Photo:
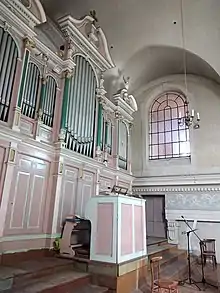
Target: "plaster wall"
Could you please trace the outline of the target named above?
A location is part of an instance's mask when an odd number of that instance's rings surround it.
[[[136,177],[173,176],[182,175],[191,176],[194,174],[205,174],[218,173],[220,156],[219,150],[220,140],[220,136],[217,135],[220,124],[219,110],[220,106],[220,85],[200,77],[190,76],[187,79],[188,83],[188,93],[186,93],[184,79],[182,75],[177,75],[160,79],[147,85],[145,89],[138,96],[138,104],[139,111],[135,113],[134,124],[132,131],[132,167],[133,173]],[[162,93],[170,90],[182,93],[187,95],[189,102],[189,109],[194,109],[200,113],[201,120],[200,123],[200,129],[196,129],[190,128],[190,136],[191,158],[151,160],[149,160],[149,150],[148,146],[149,142],[149,110],[152,102],[156,97]]]

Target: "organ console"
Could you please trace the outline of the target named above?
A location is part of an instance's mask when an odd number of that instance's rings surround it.
[[[65,219],[62,233],[60,243],[60,254],[61,256],[71,258],[75,256],[76,257],[84,258],[89,259],[90,253],[90,241],[91,229],[91,225],[90,221],[79,217],[80,216],[73,215],[69,216]]]

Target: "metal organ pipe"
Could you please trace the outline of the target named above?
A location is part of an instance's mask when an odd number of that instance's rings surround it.
[[[85,115],[87,109],[89,105],[88,101],[89,95],[89,64],[85,62],[84,61],[85,66],[84,73],[84,84],[82,96],[83,107],[81,129],[82,142],[81,147],[80,153],[84,154],[86,153],[87,143],[87,127],[86,123],[87,115]],[[87,92],[88,89],[88,94]]]
[[[85,89],[85,78],[84,74],[85,74],[86,63],[83,59],[82,62],[82,66],[80,74],[81,76],[81,82],[79,88],[79,110],[78,127],[79,141],[78,148],[78,152],[81,153],[82,153],[83,139],[82,120],[83,122],[84,116],[85,110],[83,114],[84,98],[84,90],[82,89]]]
[[[85,125],[85,132],[86,142],[85,153],[83,153],[87,156],[89,156],[89,152],[90,140],[90,129],[89,125],[90,117],[90,113],[92,109],[91,108],[90,97],[89,93],[92,92],[92,84],[91,80],[93,73],[93,72],[90,66],[88,66],[88,73],[87,77],[88,81],[88,94],[86,95],[87,103],[87,114],[85,118],[86,118]]]
[[[75,73],[71,81],[71,87],[70,94],[68,100],[68,112],[67,139],[66,137],[67,148],[71,149],[85,155],[90,156],[92,155],[92,150],[94,130],[94,126],[95,96],[96,82],[95,75],[91,66],[87,60],[83,57],[78,55],[79,56],[75,56],[74,61],[76,65]]]
[[[7,122],[8,119],[10,102],[11,102],[12,91],[14,80],[16,67],[18,55],[18,50],[16,44],[13,39],[8,32],[4,31],[4,29],[0,27],[0,120]]]
[[[73,98],[76,98],[77,100],[76,108],[75,125],[75,131],[73,132],[77,133],[76,142],[76,151],[78,151],[79,134],[78,129],[79,122],[80,118],[79,115],[80,99],[80,86],[82,81],[82,77],[81,73],[82,69],[82,60],[83,62],[82,58],[79,58],[79,80],[77,84],[76,91],[76,93]]]
[[[94,139],[94,130],[95,114],[95,102],[96,98],[95,94],[96,90],[96,80],[94,75],[93,75],[92,79],[93,85],[92,83],[91,100],[92,106],[91,110],[92,108],[90,119],[91,123],[90,132],[90,139],[89,152],[89,156],[92,156],[92,152]]]
[[[0,91],[2,99],[2,102],[3,100],[5,104],[6,102],[6,94],[8,87],[8,85],[10,81],[11,70],[13,61],[14,61],[13,58],[15,45],[12,41],[10,48],[12,50],[8,50],[9,54],[8,59],[7,66],[9,69],[10,70],[5,70],[5,77],[4,81],[1,82],[0,87]]]
[[[24,92],[22,110],[22,114],[28,117],[33,118],[34,118],[36,105],[38,94],[39,85],[40,73],[38,68],[35,64],[30,62],[28,66],[27,78],[26,79]]]
[[[54,110],[55,106],[56,94],[56,82],[53,77],[49,76],[46,83],[44,99],[42,105],[43,116],[43,120],[44,124],[50,127],[54,126],[53,125]]]
[[[31,63],[30,69],[32,74],[31,77],[31,79],[29,85],[28,84],[30,91],[30,95],[27,96],[28,103],[27,104],[27,114],[28,112],[27,116],[31,118],[34,118],[34,112],[36,103],[37,93],[36,93],[38,85],[38,79],[37,70],[38,70],[35,65]]]
[[[78,84],[79,76],[79,66],[76,66],[74,74],[71,81],[71,90],[69,98],[69,106],[68,115],[69,113],[68,120],[69,118],[68,126],[70,127],[69,131],[70,131],[71,145],[70,149],[75,150],[76,145],[77,141],[76,142],[77,136],[77,131],[75,127],[75,120],[73,117],[76,117],[77,107],[77,99],[73,97],[75,97],[76,89]],[[77,65],[79,56],[76,56],[74,61]],[[72,117],[71,114],[70,113],[72,113]]]

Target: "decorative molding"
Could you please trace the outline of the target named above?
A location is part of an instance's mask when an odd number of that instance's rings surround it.
[[[166,204],[166,209],[171,210],[203,210],[216,211],[216,210],[220,211],[220,192],[218,191],[213,191],[209,192],[207,191],[205,192],[198,193],[176,194],[170,194],[166,195],[165,206]]]
[[[93,17],[87,16],[82,20],[77,20],[70,16],[66,16],[58,19],[58,23],[64,35],[68,42],[71,41],[78,50],[83,53],[96,63],[100,70],[103,71],[113,68],[115,66],[111,58],[109,53],[106,39],[103,32],[102,32],[101,28],[96,29],[96,34],[99,40],[99,45],[98,47],[94,45],[94,42],[91,42],[87,33],[86,33],[88,24],[92,27]],[[100,48],[100,43],[103,43],[103,52]],[[94,31],[94,26],[93,29]]]
[[[47,67],[57,74],[59,75],[66,71],[72,72],[74,69],[76,64],[70,59],[64,60],[59,56],[55,53],[53,52],[46,46],[40,41],[39,41],[37,37],[34,38],[34,39],[36,46],[33,50],[32,48],[32,53],[36,56],[47,56]],[[44,64],[44,59],[41,58],[41,63]]]
[[[39,12],[39,18],[30,11],[32,10],[28,9],[32,6],[28,7],[21,2],[23,1],[13,0],[2,0],[2,1],[7,8],[15,15],[20,19],[27,25],[32,28],[33,28],[37,25],[42,24],[40,23],[46,22],[46,16],[42,6],[39,0],[32,0],[37,7],[37,8]]]
[[[184,216],[187,220],[192,221],[196,220],[202,222],[220,222],[220,211],[211,211],[210,213],[210,210],[169,210],[167,209],[165,210],[166,218],[169,221],[175,221],[173,220],[179,221],[183,221],[182,217],[180,216]]]
[[[162,176],[136,177],[134,181],[134,188],[154,189],[159,189],[159,191],[164,188],[168,188],[175,191],[174,189],[177,188],[178,190],[181,188],[198,188],[196,187],[205,185],[215,187],[219,185],[220,185],[220,173],[209,173],[205,174],[201,174],[181,175],[174,175]]]
[[[16,35],[22,38],[23,38],[26,36],[32,37],[37,35],[36,34],[31,26],[30,26],[24,22],[21,21],[20,16],[15,14],[13,9],[11,5],[10,4],[12,1],[18,3],[19,3],[19,1],[11,0],[10,3],[6,0],[2,0],[0,3],[0,20],[3,22],[10,23],[10,31],[14,32]],[[19,6],[20,5],[25,8],[20,2]]]
[[[201,186],[189,187],[191,186],[185,187],[141,187],[133,186],[132,190],[136,193],[164,193],[170,193],[175,192],[173,193],[180,192],[186,192],[184,193],[193,192],[213,192],[220,191],[220,185],[219,187],[215,186]]]

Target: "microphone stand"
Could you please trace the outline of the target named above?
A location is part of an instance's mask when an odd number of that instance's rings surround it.
[[[195,231],[196,231],[196,229],[192,229],[187,220],[182,216],[181,217],[190,230],[187,233],[186,231],[187,237],[187,250],[188,258],[187,256],[188,262],[188,278],[180,282],[183,283],[187,283],[185,282],[189,280],[189,284],[191,285],[194,284],[201,292],[201,290],[197,284],[202,283],[204,287],[205,285],[205,284],[213,287],[218,289],[218,286],[208,283],[205,278],[204,269],[204,263],[202,255],[202,246],[204,246],[204,242],[202,240]],[[198,239],[200,243],[201,257],[202,276],[202,281],[200,282],[196,282],[192,279],[191,274],[191,269],[190,250],[190,243],[189,236],[190,238],[190,233],[193,233]]]

